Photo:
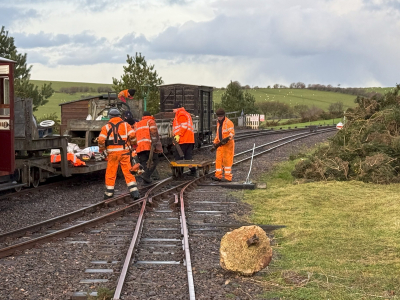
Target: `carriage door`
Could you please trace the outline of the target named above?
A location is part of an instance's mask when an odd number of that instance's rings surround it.
[[[14,172],[15,164],[14,141],[14,136],[13,123],[14,119],[13,110],[13,94],[12,77],[12,70],[13,66],[10,62],[5,64],[0,61],[0,139],[1,143],[0,150],[0,171],[10,172]]]

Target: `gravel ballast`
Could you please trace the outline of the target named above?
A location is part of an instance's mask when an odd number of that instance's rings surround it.
[[[116,273],[101,276],[110,280],[106,283],[84,286],[79,283],[91,261],[104,259],[109,260],[121,260],[125,255],[119,250],[127,247],[127,243],[120,244],[108,240],[106,232],[117,225],[110,224],[95,228],[101,231],[95,236],[90,231],[78,234],[73,239],[81,238],[83,243],[67,243],[68,239],[45,244],[35,249],[27,250],[21,255],[0,259],[0,296],[4,299],[68,299],[71,293],[88,288],[94,290],[99,286],[113,288],[118,277]],[[12,198],[0,200],[0,234],[42,221],[80,208],[101,201],[104,190],[104,179],[102,175],[94,180],[85,180],[48,190],[43,190],[38,193],[33,193],[21,199]],[[194,256],[195,287],[199,289],[199,299],[215,299],[229,297],[236,299],[256,299],[258,294],[262,293],[262,288],[257,282],[257,277],[245,278],[222,270],[219,266],[219,258],[218,253],[220,236],[205,239],[202,237],[194,238],[191,245]],[[255,159],[250,177],[255,183],[260,175],[271,170],[275,163],[286,160],[291,154],[295,154],[320,142],[324,141],[336,132],[329,132],[298,140],[291,144],[286,145]],[[280,133],[272,135],[259,137],[237,142],[235,153],[251,148],[254,142],[258,145],[287,136],[294,133]],[[246,178],[249,170],[250,161],[233,167],[233,181],[243,182]],[[229,212],[228,219],[234,221],[235,217],[249,212],[250,208],[243,204],[237,204]],[[208,149],[195,151],[195,159],[215,159],[215,153],[210,153]],[[107,244],[112,246],[118,244],[118,250],[113,254],[100,256],[99,249]],[[158,168],[161,178],[169,176],[170,171],[168,161],[162,160]],[[116,189],[120,192],[126,192],[126,186],[123,178],[117,178]],[[217,189],[221,196],[230,194],[232,190]],[[154,281],[170,276],[160,271],[159,278],[153,278]],[[161,299],[153,292],[152,296],[142,299]],[[187,295],[176,295],[176,299],[187,299]]]

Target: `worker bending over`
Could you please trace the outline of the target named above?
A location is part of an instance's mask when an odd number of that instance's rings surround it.
[[[233,164],[234,150],[234,125],[232,121],[225,117],[225,111],[221,108],[216,111],[217,119],[217,127],[216,136],[213,142],[213,145],[216,150],[216,157],[215,166],[216,170],[214,180],[221,181],[232,181],[232,176],[231,169]],[[222,171],[224,171],[225,178],[223,178]]]
[[[173,132],[175,141],[181,149],[184,155],[182,158],[179,154],[176,150],[174,154],[176,160],[192,160],[192,153],[194,146],[195,141],[194,136],[193,123],[191,115],[184,109],[178,101],[174,105],[173,112],[175,113],[175,117],[173,121]],[[190,168],[191,172],[190,175],[196,175],[196,168]]]
[[[115,180],[117,175],[118,165],[120,164],[127,185],[132,198],[137,199],[139,198],[139,193],[135,177],[130,172],[131,165],[130,158],[130,153],[129,146],[136,144],[136,139],[135,132],[128,123],[124,122],[121,118],[121,114],[119,110],[115,108],[111,108],[108,113],[110,120],[106,125],[102,127],[98,140],[99,151],[104,153],[108,157],[108,161],[105,178],[106,190],[104,195],[104,199],[112,198],[114,195]]]
[[[136,152],[140,163],[143,167],[145,171],[140,177],[147,183],[151,183],[152,181],[151,176],[156,169],[158,162],[158,154],[163,152],[162,146],[158,132],[157,126],[154,118],[149,112],[145,111],[143,114],[142,120],[135,123],[133,127],[134,129],[137,141],[137,145]]]
[[[118,98],[123,102],[126,103],[126,99],[128,98],[129,99],[133,99],[133,97],[136,91],[135,89],[125,89],[127,90],[123,90],[118,94]]]

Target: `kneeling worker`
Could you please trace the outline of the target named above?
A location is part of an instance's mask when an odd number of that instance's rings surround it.
[[[232,176],[231,169],[233,164],[234,150],[234,125],[232,121],[225,117],[225,111],[220,108],[215,112],[218,118],[216,136],[213,142],[214,144],[214,149],[217,149],[216,156],[215,166],[216,170],[214,180],[228,182],[232,181]],[[222,177],[222,171],[224,171],[225,178]]]
[[[123,102],[126,103],[126,99],[133,99],[133,97],[136,91],[135,89],[125,89],[127,90],[123,90],[118,94],[118,98]]]
[[[121,114],[119,110],[115,108],[111,108],[108,113],[111,120],[106,125],[102,127],[98,140],[99,151],[105,153],[108,157],[108,161],[105,178],[106,190],[104,195],[104,199],[112,198],[114,195],[114,188],[119,163],[120,164],[127,185],[132,198],[137,199],[139,198],[139,193],[135,177],[130,172],[131,165],[130,158],[130,153],[128,144],[132,145],[136,144],[136,139],[135,132],[128,123],[124,122],[121,118]]]
[[[175,117],[173,121],[173,129],[174,139],[181,149],[183,153],[183,158],[179,154],[176,150],[174,155],[176,160],[192,160],[192,153],[194,146],[195,140],[194,136],[193,123],[191,115],[185,109],[182,105],[178,102],[174,104],[173,111],[175,113]],[[191,175],[195,175],[196,171],[196,168],[191,168]]]
[[[162,146],[158,132],[157,126],[154,118],[149,112],[145,111],[143,114],[142,120],[137,122],[133,126],[137,140],[137,145],[136,152],[140,163],[144,168],[145,172],[140,176],[147,184],[152,182],[151,176],[156,169],[158,162],[158,154],[163,152]]]

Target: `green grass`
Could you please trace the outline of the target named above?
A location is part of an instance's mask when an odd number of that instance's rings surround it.
[[[301,105],[316,106],[326,111],[331,103],[343,102],[344,108],[353,107],[355,106],[354,99],[355,101],[356,96],[331,92],[317,91],[305,89],[273,89],[262,88],[258,89],[252,89],[246,90],[255,96],[256,102],[267,101],[277,101],[291,105],[289,106]],[[224,90],[218,90],[213,92],[213,99],[215,103],[220,103],[222,94],[224,93]]]
[[[337,300],[358,299],[399,299],[400,291],[400,206],[399,202],[400,184],[384,185],[367,184],[360,182],[325,182],[294,185],[290,172],[294,169],[295,161],[289,161],[278,166],[272,174],[261,177],[259,181],[268,181],[268,189],[245,192],[245,201],[253,206],[252,222],[260,224],[282,224],[288,226],[275,232],[274,258],[262,283],[265,288],[264,297],[268,299],[275,297],[282,299],[333,299]]]
[[[394,87],[372,87],[368,88],[363,88],[368,92],[377,92],[383,94],[384,94],[394,89]]]
[[[343,122],[342,118],[334,118],[336,119],[324,120],[320,120],[302,123],[298,123],[287,125],[282,125],[267,127],[269,129],[271,128],[278,129],[282,128],[283,129],[293,128],[297,127],[298,128],[302,128],[306,126],[315,125],[319,125],[317,126],[323,125],[321,126],[330,125],[335,125],[340,122]],[[283,122],[283,120],[280,121]],[[266,122],[261,122],[264,123]]]
[[[40,107],[34,114],[36,117],[40,117],[46,114],[47,115],[55,112],[60,118],[61,112],[61,108],[58,104],[62,103],[80,99],[86,97],[93,95],[98,95],[97,88],[100,87],[110,87],[113,85],[109,84],[94,83],[72,82],[48,81],[32,80],[30,81],[36,85],[41,86],[45,83],[52,83],[52,88],[56,91],[48,100],[50,101],[45,105]],[[94,88],[97,92],[81,93],[77,93],[72,95],[65,93],[61,93],[58,91],[62,88],[66,88],[68,87],[85,87]]]

